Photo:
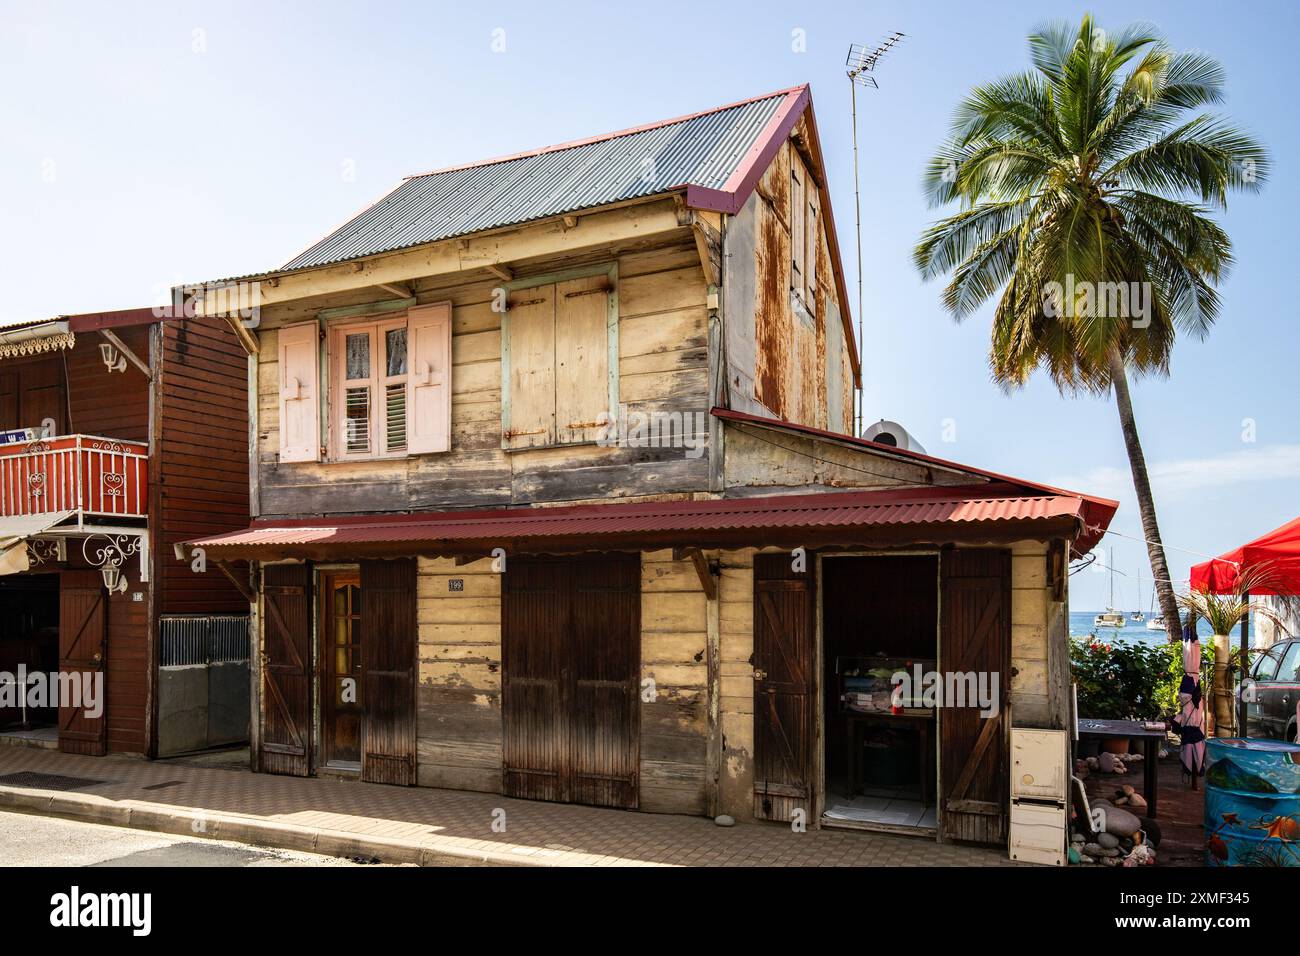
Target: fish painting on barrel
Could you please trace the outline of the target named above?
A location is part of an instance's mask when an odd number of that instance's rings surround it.
[[[1206,864],[1210,866],[1300,866],[1300,745],[1270,740],[1214,739],[1208,740],[1205,802]]]

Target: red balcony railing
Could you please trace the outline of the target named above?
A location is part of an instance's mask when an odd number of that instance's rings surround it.
[[[148,447],[144,444],[86,435],[69,435],[18,444],[0,445],[0,516],[8,517],[68,512],[94,517],[147,517],[148,497]]]

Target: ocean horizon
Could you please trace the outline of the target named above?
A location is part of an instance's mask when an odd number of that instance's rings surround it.
[[[1147,630],[1146,623],[1150,616],[1140,622],[1133,622],[1127,619],[1131,611],[1120,611],[1125,615],[1126,621],[1124,628],[1094,627],[1094,618],[1103,612],[1099,610],[1079,611],[1070,610],[1069,615],[1069,634],[1074,637],[1084,637],[1093,636],[1108,643],[1118,640],[1129,642],[1164,643],[1171,638],[1165,631]],[[1197,620],[1197,635],[1204,640],[1214,635],[1204,620]],[[1233,631],[1233,645],[1236,646],[1240,628]]]

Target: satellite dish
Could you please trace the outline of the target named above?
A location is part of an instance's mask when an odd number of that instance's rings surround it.
[[[925,449],[917,439],[897,422],[882,419],[876,423],[867,427],[862,436],[864,438],[882,444],[922,454],[926,453]]]

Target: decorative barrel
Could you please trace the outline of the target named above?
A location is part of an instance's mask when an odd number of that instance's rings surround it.
[[[1207,866],[1300,866],[1300,744],[1260,739],[1211,738],[1206,741],[1205,807],[1206,862]]]

